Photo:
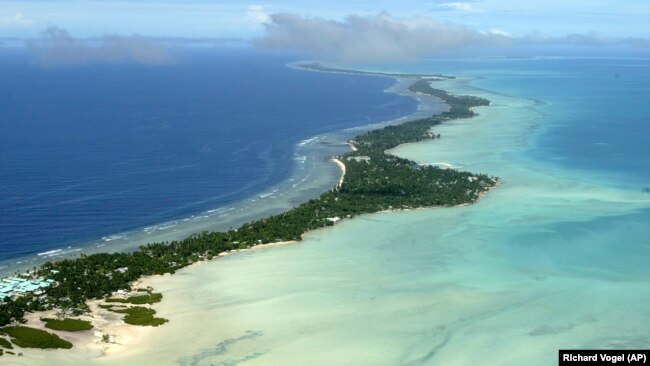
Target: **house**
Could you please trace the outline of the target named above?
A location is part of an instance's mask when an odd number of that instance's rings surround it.
[[[129,291],[122,289],[118,289],[114,294],[115,296],[126,297],[128,296],[129,292]]]
[[[368,156],[350,156],[345,160],[350,161],[352,161],[353,160],[357,162],[363,162],[370,163],[371,158]]]

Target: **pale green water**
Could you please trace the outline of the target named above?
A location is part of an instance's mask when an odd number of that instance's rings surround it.
[[[598,184],[601,175],[564,170],[546,162],[533,160],[523,155],[544,117],[537,110],[533,101],[471,89],[462,79],[440,87],[458,92],[484,96],[493,101],[493,106],[479,109],[480,117],[436,127],[443,139],[399,147],[393,153],[421,162],[446,164],[502,177],[503,183],[474,206],[369,215],[312,233],[300,244],[241,253],[190,268],[172,277],[152,281],[166,296],[156,309],[171,322],[150,332],[137,348],[98,361],[105,364],[266,365],[555,365],[559,348],[650,348],[650,307],[648,221],[650,202],[648,195]]]

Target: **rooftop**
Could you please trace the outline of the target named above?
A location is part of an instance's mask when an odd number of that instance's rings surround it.
[[[41,278],[35,279],[28,279],[17,277],[7,278],[3,279],[0,283],[0,300],[10,297],[12,293],[21,294],[33,292],[42,288],[49,287],[54,281],[50,279],[45,279]]]

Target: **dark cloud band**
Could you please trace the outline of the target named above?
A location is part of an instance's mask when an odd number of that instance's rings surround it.
[[[131,63],[151,65],[162,65],[172,63],[174,59],[167,48],[159,42],[142,36],[124,36],[108,35],[89,41],[83,41],[72,38],[66,30],[51,25],[42,33],[42,38],[27,41],[26,44],[29,50],[35,55],[37,62],[43,66],[50,67],[96,63],[106,63],[110,64]]]

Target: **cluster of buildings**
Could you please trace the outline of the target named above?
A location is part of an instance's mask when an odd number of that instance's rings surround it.
[[[11,278],[7,278],[0,281],[0,301],[16,296],[20,296],[29,293],[33,293],[37,295],[41,294],[43,289],[52,285],[54,281],[50,279],[44,279],[40,278],[34,279],[29,279],[18,277],[13,277]]]

